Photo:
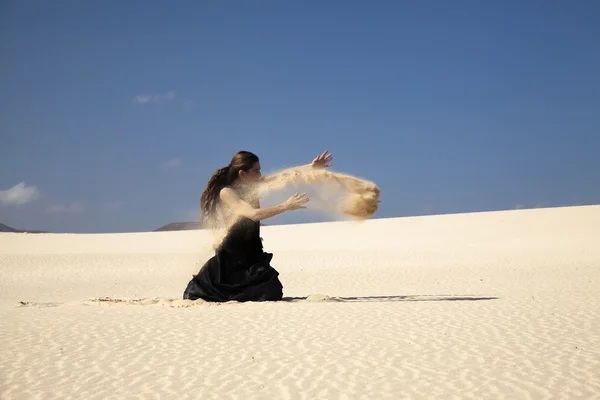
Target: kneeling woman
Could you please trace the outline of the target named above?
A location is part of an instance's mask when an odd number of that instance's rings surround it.
[[[216,248],[215,255],[206,262],[188,284],[184,292],[183,298],[192,300],[201,299],[214,302],[235,301],[274,301],[283,299],[282,285],[278,277],[278,273],[270,264],[273,255],[263,251],[262,240],[260,236],[260,221],[288,211],[303,208],[309,200],[305,194],[295,195],[282,204],[270,207],[260,208],[256,187],[261,178],[259,158],[251,152],[241,151],[234,155],[229,165],[216,171],[210,179],[201,197],[202,220],[208,219],[215,224],[217,220],[217,208],[221,211],[225,225],[229,228],[220,245]],[[316,158],[308,166],[316,168],[328,167],[332,156],[325,152]]]

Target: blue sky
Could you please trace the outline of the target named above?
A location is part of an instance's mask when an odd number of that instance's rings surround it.
[[[334,154],[334,170],[376,181],[382,191],[382,205],[376,217],[385,217],[600,203],[600,23],[600,2],[596,1],[341,1],[70,1],[52,2],[11,0],[0,2],[0,222],[19,228],[44,229],[59,232],[118,232],[151,230],[169,222],[190,220],[197,216],[200,195],[212,171],[227,164],[234,152],[243,149],[259,154],[264,171],[307,163],[326,148]],[[329,219],[297,211],[266,223],[308,222]]]

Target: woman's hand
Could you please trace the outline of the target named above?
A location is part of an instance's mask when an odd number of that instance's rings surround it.
[[[284,206],[286,210],[294,210],[303,208],[307,208],[303,205],[310,201],[309,197],[304,193],[300,194],[296,193],[288,199],[283,205]]]
[[[311,166],[314,168],[320,168],[318,169],[331,167],[332,154],[330,154],[327,150],[322,153],[322,154],[318,156],[312,161]]]

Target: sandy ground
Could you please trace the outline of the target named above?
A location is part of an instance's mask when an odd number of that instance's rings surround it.
[[[190,277],[211,254],[209,235],[200,231],[91,235],[0,234],[0,398],[5,399],[100,399],[125,398],[280,399],[523,398],[548,399],[600,399],[600,206],[589,206],[391,219],[266,227],[262,231],[266,251],[274,252],[273,265],[279,270],[287,301],[272,303],[237,303],[215,304],[179,300]]]

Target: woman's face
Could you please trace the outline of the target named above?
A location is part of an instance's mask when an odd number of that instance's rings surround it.
[[[252,167],[252,168],[247,171],[240,171],[240,177],[244,183],[254,183],[259,181],[262,175],[261,174],[261,169],[260,162],[256,162]]]

